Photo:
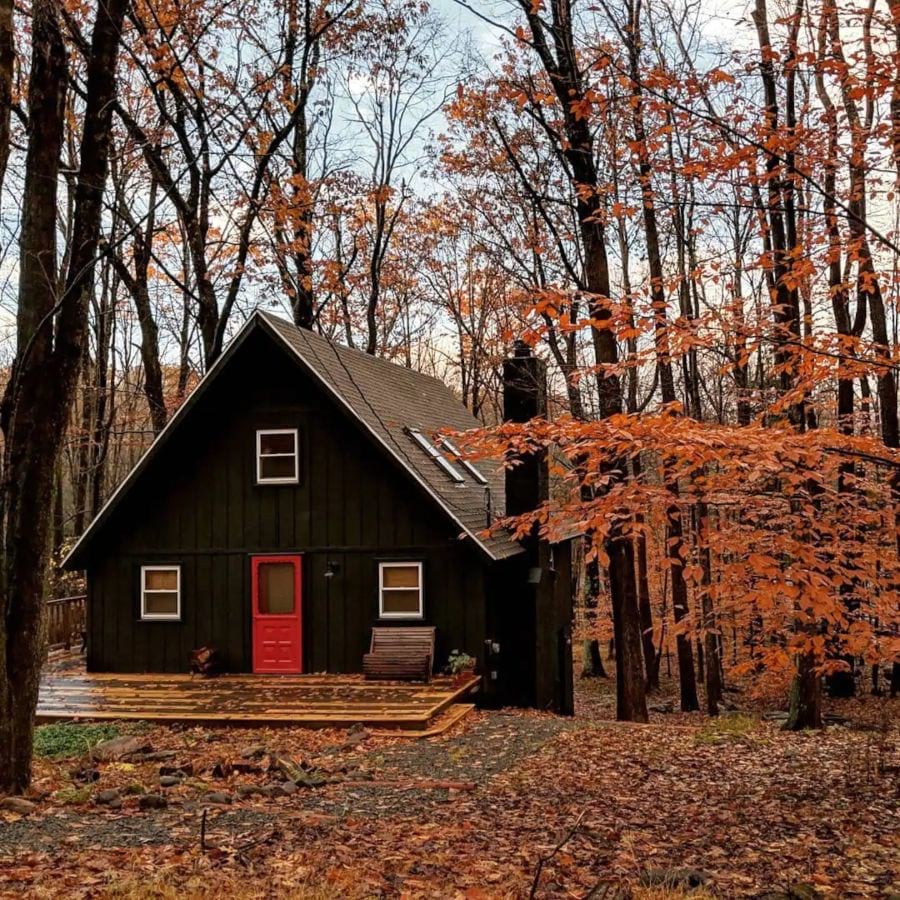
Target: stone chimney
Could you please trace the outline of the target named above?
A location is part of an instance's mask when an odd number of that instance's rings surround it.
[[[513,355],[505,360],[503,366],[503,421],[521,423],[536,417],[547,417],[547,378],[545,362],[534,355],[530,346],[518,339],[514,344]],[[549,496],[549,480],[546,453],[524,455],[519,465],[506,471],[506,515],[518,515],[538,508]]]

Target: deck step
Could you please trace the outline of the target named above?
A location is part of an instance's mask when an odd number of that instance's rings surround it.
[[[426,733],[442,725],[448,711],[478,687],[480,680],[476,675],[460,686],[447,677],[437,677],[427,684],[380,682],[377,686],[353,676],[283,676],[279,677],[223,676],[212,679],[193,679],[189,676],[111,675],[62,672],[47,674],[42,680],[36,722],[139,720],[196,724],[226,724],[234,726],[288,726],[314,728],[346,728],[359,723],[377,729]]]

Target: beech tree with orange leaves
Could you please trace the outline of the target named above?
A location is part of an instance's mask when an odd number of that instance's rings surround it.
[[[862,38],[852,60],[843,53],[837,6],[797,4],[792,15],[773,24],[764,0],[753,12],[757,40],[728,65],[700,69],[690,51],[689,16],[641,4],[605,4],[576,16],[569,2],[530,5],[492,23],[509,36],[502,69],[456,103],[455,121],[501,151],[504,167],[538,205],[546,234],[578,262],[551,290],[534,284],[534,311],[573,332],[607,333],[627,349],[624,359],[598,370],[618,377],[654,375],[643,411],[597,423],[577,417],[554,428],[502,429],[476,443],[482,452],[521,451],[529,440],[571,448],[567,512],[545,511],[541,521],[548,529],[576,519],[592,536],[593,551],[605,566],[612,560],[602,541],[655,540],[646,523],[668,521],[660,562],[667,572],[682,679],[682,708],[692,705],[691,639],[698,637],[710,711],[715,713],[722,674],[723,622],[742,632],[750,657],[736,671],[756,666],[795,677],[789,727],[817,727],[821,722],[821,676],[827,672],[832,690],[858,661],[894,666],[897,646],[896,554],[884,560],[884,547],[895,544],[896,374],[881,285],[894,279],[884,267],[898,252],[889,232],[867,213],[867,197],[892,202],[891,188],[873,189],[866,175],[894,147],[892,131],[879,146],[873,136],[876,105],[891,93],[881,67],[892,67],[893,23],[871,4],[862,18]],[[617,284],[585,285],[591,256],[562,225],[569,211],[592,224],[610,258],[606,222],[619,223]],[[859,383],[867,420],[873,412],[868,377],[876,377],[881,440],[853,412],[854,382]],[[734,234],[731,272],[715,258],[716,227],[723,220]],[[605,314],[572,323],[564,311],[587,290],[590,303]],[[765,479],[746,478],[747,440],[764,442],[757,452]],[[540,183],[536,160],[559,173],[554,197]],[[837,336],[824,329],[818,305],[822,296],[837,318]],[[463,171],[472,153],[452,147],[446,158],[455,171]],[[855,323],[845,312],[854,268],[858,302]],[[712,200],[690,232],[685,224],[704,194]],[[723,285],[730,296],[720,307],[710,303],[709,287]],[[711,376],[730,394],[723,405],[711,394]],[[633,247],[646,258],[635,289]],[[713,439],[730,462],[706,456]],[[542,138],[544,151],[536,158],[522,152]],[[731,496],[705,488],[732,480]],[[657,208],[662,197],[669,209],[661,232]],[[533,244],[538,255],[547,255],[544,235]],[[536,319],[534,341],[549,330]],[[846,159],[846,179],[837,176],[840,157]],[[663,237],[678,249],[667,259]],[[879,509],[873,518],[870,506],[877,490]],[[867,547],[882,547],[864,563]],[[838,90],[843,110],[829,97]]]

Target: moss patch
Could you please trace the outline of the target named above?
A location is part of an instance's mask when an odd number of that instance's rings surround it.
[[[758,726],[757,720],[749,716],[736,714],[717,717],[707,722],[696,732],[694,740],[696,745],[703,745],[733,743],[754,743],[754,733]]]

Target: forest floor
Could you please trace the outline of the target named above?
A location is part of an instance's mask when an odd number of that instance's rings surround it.
[[[755,704],[736,695],[738,709],[713,722],[702,715],[654,711],[649,727],[614,723],[614,686],[605,680],[579,681],[575,719],[524,711],[475,712],[441,737],[417,740],[343,731],[90,725],[46,725],[38,731],[33,808],[0,809],[0,896],[147,898],[311,898],[403,897],[480,898],[507,897],[576,898],[765,897],[769,898],[900,897],[900,702],[868,697],[828,705],[843,721],[818,733],[786,733]],[[86,745],[118,735],[134,738],[119,757],[99,762],[86,751]],[[671,704],[675,686],[668,682],[650,704],[665,711]],[[299,788],[284,785],[292,773]]]

